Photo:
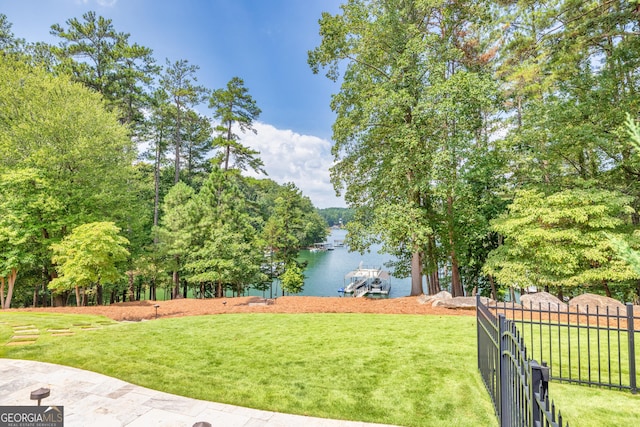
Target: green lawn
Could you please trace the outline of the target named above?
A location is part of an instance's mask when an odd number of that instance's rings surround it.
[[[137,323],[116,323],[102,317],[13,312],[0,314],[0,344],[9,342],[16,326],[35,327],[39,332],[35,345],[0,346],[0,356],[58,363],[91,370],[144,386],[190,397],[269,410],[322,417],[415,426],[496,426],[497,422],[488,396],[476,368],[475,317],[350,314],[242,314],[162,319]],[[640,398],[627,393],[552,383],[550,387],[552,397],[572,426],[632,425],[639,418]],[[53,336],[62,329],[72,332],[71,336]]]
[[[35,345],[0,347],[0,355],[5,357],[38,360],[88,369],[144,386],[190,397],[275,411],[323,417],[416,426],[494,426],[497,422],[489,399],[476,368],[475,337],[475,321],[474,317],[340,314],[303,315],[267,314],[238,314],[167,319],[107,326],[91,331],[81,331],[72,336],[54,336],[42,332]],[[0,313],[0,323],[41,325],[59,322],[58,329],[77,323],[80,319],[67,320],[65,315]],[[7,339],[9,325],[0,326],[0,336]],[[96,323],[96,318],[85,318],[84,323]]]

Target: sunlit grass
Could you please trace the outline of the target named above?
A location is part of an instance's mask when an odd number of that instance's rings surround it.
[[[640,395],[634,395],[627,391],[612,390],[578,385],[561,384],[553,382],[549,385],[550,395],[561,412],[565,421],[569,421],[571,426],[590,427],[607,427],[630,426],[638,425],[640,418]]]
[[[415,426],[492,426],[497,424],[490,401],[476,368],[475,321],[473,317],[337,314],[245,314],[177,318],[127,324],[61,337],[42,337],[33,345],[3,348],[4,357],[38,360],[88,369],[144,386],[190,397],[269,410],[322,417]],[[80,320],[67,321],[64,315],[58,315],[61,323],[69,324]],[[38,324],[38,319],[30,318],[29,322]],[[0,322],[6,321],[0,313]]]
[[[0,356],[45,361],[91,370],[151,388],[195,398],[288,413],[410,426],[496,426],[497,421],[476,367],[475,319],[471,317],[339,314],[242,314],[163,319],[137,323],[117,323],[98,316],[0,312]],[[550,382],[550,395],[572,426],[606,426],[633,425],[640,417],[640,397],[631,393]],[[34,326],[39,332],[35,345],[5,346],[12,338],[15,326]],[[72,331],[72,336],[56,336],[53,331]]]
[[[535,359],[539,362],[545,361],[550,368],[551,377],[560,377],[576,381],[582,381],[596,383],[609,383],[629,387],[630,383],[629,344],[629,335],[625,330],[615,331],[593,325],[589,328],[573,323],[568,328],[563,322],[560,327],[555,321],[550,325],[538,325],[516,322],[528,352],[528,357]],[[635,353],[635,366],[640,367],[640,354]]]

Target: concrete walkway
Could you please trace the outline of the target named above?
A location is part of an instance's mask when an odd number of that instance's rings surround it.
[[[64,427],[146,427],[153,426],[176,427],[190,427],[199,422],[208,422],[214,427],[362,427],[383,425],[306,417],[251,409],[181,397],[133,385],[120,380],[84,370],[46,363],[7,359],[0,359],[0,406],[25,406],[38,405],[29,399],[31,392],[42,387],[50,389],[50,396],[42,401],[42,405],[64,406]]]

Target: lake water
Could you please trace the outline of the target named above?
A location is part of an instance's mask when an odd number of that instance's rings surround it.
[[[372,266],[381,267],[385,270],[384,264],[392,259],[391,255],[377,253],[381,246],[372,246],[370,253],[361,254],[357,252],[350,252],[348,247],[335,247],[335,250],[314,252],[305,249],[300,252],[300,259],[308,261],[308,266],[304,273],[305,278],[303,291],[297,295],[316,296],[342,296],[337,290],[345,286],[344,277],[349,271],[356,269],[361,262],[363,266]],[[391,285],[390,298],[409,296],[411,289],[411,278],[396,278],[391,276]],[[335,240],[344,240],[347,230],[333,230],[327,238],[328,242],[333,244]],[[281,295],[281,291],[278,285],[278,294]]]

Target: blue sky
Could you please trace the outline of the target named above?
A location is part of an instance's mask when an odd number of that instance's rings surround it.
[[[344,206],[344,200],[337,198],[329,180],[329,168],[333,160],[330,151],[331,126],[335,117],[329,107],[331,95],[339,90],[339,85],[330,81],[323,74],[313,75],[307,63],[307,51],[319,45],[318,21],[323,11],[338,13],[341,0],[0,0],[0,12],[6,15],[16,36],[31,42],[42,41],[56,44],[60,41],[49,34],[50,26],[57,23],[66,28],[65,22],[71,18],[81,19],[82,14],[91,10],[111,20],[116,31],[130,33],[129,40],[152,49],[158,64],[164,65],[166,57],[173,62],[182,58],[199,67],[198,82],[210,89],[222,88],[234,76],[240,77],[262,111],[257,127],[258,135],[246,135],[245,143],[259,150],[270,178],[280,183],[293,182],[319,207]],[[205,108],[200,113],[211,115]]]

